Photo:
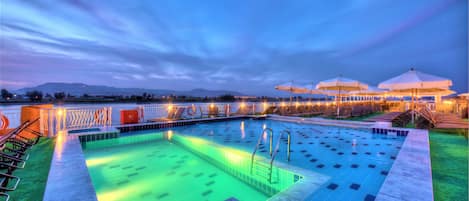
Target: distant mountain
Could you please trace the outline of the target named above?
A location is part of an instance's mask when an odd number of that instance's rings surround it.
[[[126,96],[135,95],[141,95],[144,93],[152,94],[161,96],[164,95],[181,95],[197,97],[206,97],[204,96],[212,97],[227,94],[238,96],[244,95],[236,91],[219,90],[195,89],[188,91],[182,91],[159,89],[130,88],[120,88],[107,86],[95,85],[89,85],[81,83],[51,83],[53,82],[39,85],[34,87],[24,88],[17,90],[16,93],[20,94],[24,94],[28,91],[38,90],[44,93],[44,94],[48,93],[52,95],[57,92],[64,92],[76,96],[80,96],[86,93],[87,94],[93,96],[97,96],[101,95],[105,96],[116,95],[122,95]]]

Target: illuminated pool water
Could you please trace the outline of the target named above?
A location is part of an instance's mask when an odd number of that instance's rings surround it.
[[[274,144],[278,141],[280,131],[288,130],[292,133],[291,161],[286,161],[286,136],[282,136],[279,153],[274,164],[285,164],[323,176],[328,180],[320,184],[319,188],[312,190],[307,200],[374,200],[406,137],[374,134],[367,130],[293,123],[269,120],[234,120],[214,123],[205,123],[156,131],[143,131],[121,134],[120,138],[85,143],[85,154],[90,174],[100,200],[225,200],[231,198],[242,200],[265,200],[295,184],[301,176],[292,170],[277,168],[276,176],[280,179],[275,184],[243,181],[250,163],[250,155],[259,137],[262,136],[262,143],[258,152],[259,157],[270,158],[267,134],[261,132],[266,127],[274,129]],[[211,161],[209,157],[219,159],[218,163],[225,164],[232,168],[223,168]],[[243,175],[239,176],[233,169],[240,170]],[[260,180],[254,176],[254,180]]]
[[[88,142],[84,145],[87,166],[99,200],[228,200],[232,198],[238,200],[264,200],[291,185],[300,178],[299,176],[275,167],[276,178],[277,182],[271,184],[261,177],[251,177],[249,173],[250,161],[248,153],[220,146],[199,138],[174,136],[167,132],[153,132],[142,135],[135,135],[100,141]],[[252,187],[257,185],[258,189]]]
[[[279,131],[290,130],[292,135],[291,156],[291,162],[286,161],[286,135],[282,140],[277,161],[329,176],[329,180],[313,193],[310,199],[315,200],[372,200],[377,194],[389,171],[406,137],[374,134],[367,130],[337,127],[290,123],[270,120],[238,120],[232,121],[199,124],[185,127],[174,128],[173,131],[176,135],[195,136],[251,153],[264,127],[268,127],[274,129],[274,145],[277,140]],[[258,154],[268,158],[269,149],[267,135],[264,135],[263,144]]]

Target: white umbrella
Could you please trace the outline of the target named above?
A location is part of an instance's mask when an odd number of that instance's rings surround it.
[[[388,89],[392,92],[396,92],[407,93],[411,95],[412,99],[411,98],[412,112],[414,109],[414,97],[420,93],[429,95],[434,94],[433,96],[438,96],[438,92],[439,93],[449,90],[449,87],[452,86],[452,81],[446,78],[441,77],[428,74],[417,71],[415,71],[412,67],[411,70],[396,77],[392,78],[380,83],[377,87],[384,89]],[[412,124],[414,121],[414,115],[412,115]]]
[[[277,85],[275,87],[276,90],[285,91],[292,93],[294,93],[295,90],[298,90],[302,87],[294,85],[293,81],[291,81],[283,84]],[[290,104],[292,101],[292,96],[290,96]]]
[[[469,98],[469,93],[462,93],[457,96]]]
[[[320,90],[315,89],[315,85],[311,84],[306,84],[308,85],[304,85],[298,88],[293,90],[294,93],[303,94],[317,94],[324,95],[326,91]]]
[[[339,115],[340,109],[340,98],[343,94],[343,92],[347,92],[359,90],[364,90],[368,89],[368,85],[358,81],[352,79],[346,78],[339,76],[339,77],[327,80],[321,81],[317,86],[316,84],[316,89],[322,90],[326,90],[337,91],[337,106],[338,104],[337,111],[337,115]]]
[[[352,91],[348,94],[354,95],[361,96],[373,95],[375,96],[384,95],[387,91],[387,90],[376,88],[378,87],[368,86],[368,89],[364,90]]]
[[[452,81],[448,79],[416,71],[412,68],[411,70],[405,73],[380,83],[378,87],[382,89],[397,90],[430,89],[447,89],[452,85]]]

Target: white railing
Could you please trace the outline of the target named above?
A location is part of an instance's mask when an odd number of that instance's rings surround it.
[[[283,102],[248,102],[214,103],[182,103],[172,104],[168,103],[164,104],[112,104],[112,107],[107,105],[97,106],[69,107],[39,108],[41,120],[40,127],[41,131],[49,136],[54,136],[58,131],[65,130],[108,126],[121,124],[120,119],[121,110],[138,109],[140,118],[139,119],[140,123],[147,122],[152,119],[168,117],[168,107],[186,107],[186,111],[182,118],[200,118],[204,114],[208,114],[208,107],[218,107],[219,114],[226,114],[224,109],[228,104],[230,108],[230,115],[236,114],[240,109],[244,109],[243,114],[258,114],[263,112],[271,106],[302,105],[310,105],[329,104],[332,102],[320,101],[314,101],[290,102],[287,101]],[[1,113],[7,116],[10,121],[10,127],[15,127],[20,124],[21,110],[19,107],[10,109],[7,108],[1,109]],[[192,115],[187,114],[187,108],[193,105],[196,109],[196,113]]]
[[[89,108],[84,108],[56,109],[57,117],[57,121],[62,123],[65,129],[71,129],[86,128],[102,126],[108,126],[112,125],[112,107],[91,107]]]

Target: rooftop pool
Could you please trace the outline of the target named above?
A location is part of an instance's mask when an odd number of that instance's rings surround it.
[[[237,120],[203,123],[166,129],[121,133],[118,138],[82,143],[88,169],[99,200],[256,200],[281,199],[288,200],[288,193],[278,197],[281,193],[298,186],[309,189],[305,200],[374,200],[402,146],[406,136],[373,134],[370,129],[361,129],[293,123],[273,120],[261,120],[241,119]],[[273,129],[272,145],[274,150],[279,139],[280,145],[273,166],[269,170],[270,152],[270,133],[262,131],[266,128]],[[291,133],[291,141],[290,160],[287,160],[287,135],[279,136],[281,132],[286,130]],[[261,140],[255,159],[251,160],[252,153],[259,139]],[[313,181],[315,187],[309,187],[305,180]],[[317,175],[310,179],[308,175]]]

